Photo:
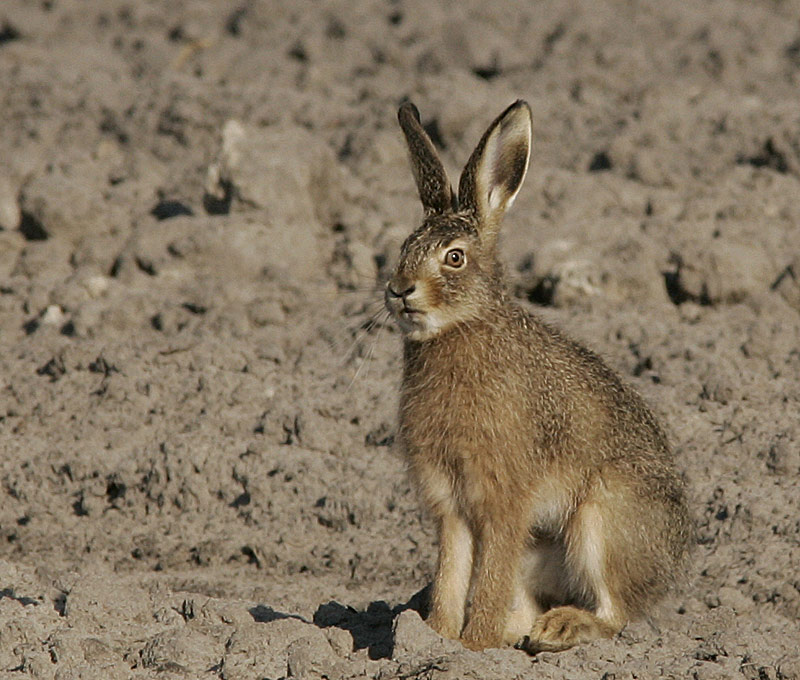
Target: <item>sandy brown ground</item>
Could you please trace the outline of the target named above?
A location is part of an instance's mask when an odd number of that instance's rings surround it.
[[[800,678],[800,84],[800,4],[789,0],[627,1],[512,3],[343,0],[339,2],[4,0],[0,5],[0,655],[2,677],[73,678],[654,678]],[[400,366],[398,333],[380,317],[379,279],[421,214],[394,112],[405,96],[415,100],[454,175],[491,119],[514,98],[527,98],[535,115],[535,142],[531,173],[506,223],[504,249],[516,295],[599,352],[645,395],[670,428],[698,522],[698,544],[682,587],[645,622],[633,623],[616,639],[534,659],[512,649],[473,653],[437,638],[404,603],[430,579],[435,553],[433,537],[391,445]]]

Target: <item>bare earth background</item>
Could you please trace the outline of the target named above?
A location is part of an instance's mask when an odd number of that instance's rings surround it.
[[[3,0],[0,17],[0,672],[42,678],[547,678],[799,678],[800,674],[800,63],[800,4],[789,0],[466,2],[344,0],[340,2]],[[535,115],[535,143],[529,178],[506,222],[504,251],[517,297],[601,353],[644,394],[670,428],[698,523],[698,543],[682,589],[616,639],[534,659],[512,649],[473,653],[437,638],[405,604],[431,577],[435,554],[431,524],[421,515],[392,443],[400,351],[399,335],[380,316],[379,280],[421,213],[394,115],[404,96],[416,102],[454,177],[490,120],[518,96],[528,100]]]

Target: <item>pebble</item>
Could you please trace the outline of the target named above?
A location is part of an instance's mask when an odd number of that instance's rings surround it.
[[[59,305],[53,304],[47,307],[41,318],[42,323],[45,325],[56,326],[62,326],[67,320],[67,316]]]
[[[16,192],[9,178],[4,175],[0,175],[0,229],[13,231],[19,228],[21,221],[21,211]]]
[[[109,277],[101,275],[90,276],[85,282],[84,285],[87,291],[92,298],[96,298],[100,297],[105,293],[106,293],[109,287],[110,281]]]

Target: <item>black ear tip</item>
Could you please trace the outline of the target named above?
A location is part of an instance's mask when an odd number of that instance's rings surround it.
[[[398,111],[398,119],[401,124],[410,117],[412,117],[418,122],[420,122],[420,115],[416,106],[410,101],[406,100],[401,105]]]

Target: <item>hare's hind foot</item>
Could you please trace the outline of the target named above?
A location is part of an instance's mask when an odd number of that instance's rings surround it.
[[[582,643],[604,638],[611,638],[620,630],[604,621],[591,612],[571,606],[562,606],[549,610],[535,621],[532,631],[516,646],[532,654],[545,651],[561,651]]]

